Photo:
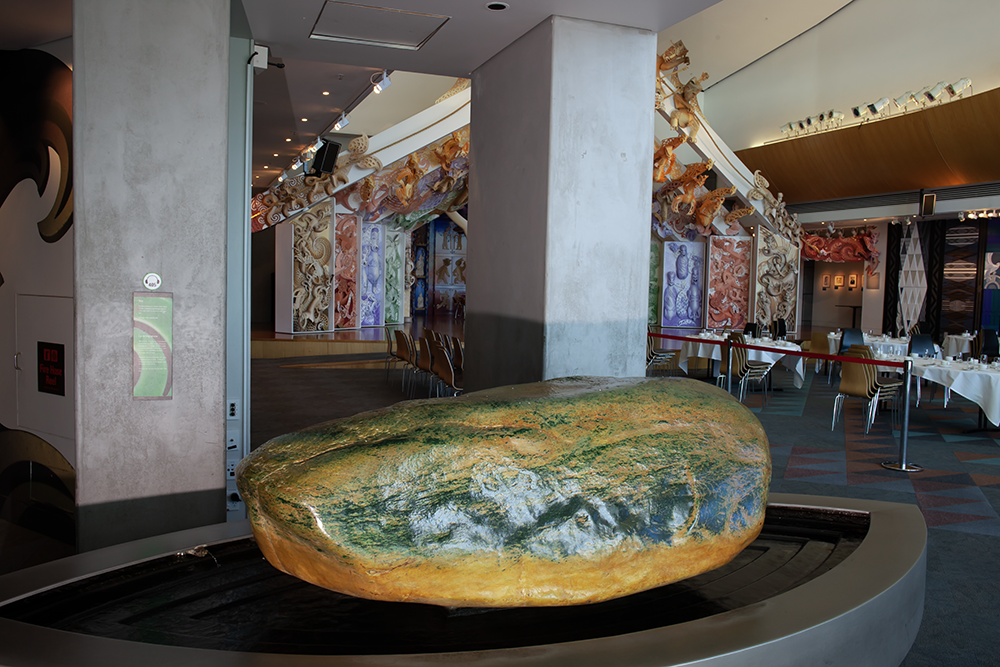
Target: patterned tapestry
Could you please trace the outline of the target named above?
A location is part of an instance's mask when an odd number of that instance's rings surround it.
[[[767,324],[778,319],[785,319],[787,327],[790,333],[796,326],[797,290],[799,258],[800,249],[785,239],[759,226],[755,299],[755,313],[756,323]]]
[[[716,236],[710,238],[708,284],[708,315],[707,328],[743,329],[747,323],[750,286],[752,239]]]
[[[450,312],[464,305],[465,295],[467,240],[461,229],[447,218],[442,217],[432,223],[434,232],[434,266],[433,270],[434,308],[435,312]]]
[[[293,317],[294,331],[329,331],[330,283],[330,260],[333,253],[330,239],[331,203],[327,202],[304,212],[292,220],[294,237],[293,244],[294,287],[293,292]]]
[[[405,234],[400,231],[386,231],[385,236],[385,303],[384,308],[386,324],[402,323],[404,319],[403,313],[404,275]]]
[[[651,240],[650,249],[649,288],[648,310],[647,323],[652,326],[658,326],[659,322],[658,309],[659,311],[660,263],[661,243],[655,238]]]
[[[663,249],[663,289],[661,326],[668,328],[701,328],[703,321],[703,280],[706,244],[701,242],[676,241],[664,243]]]
[[[385,261],[383,251],[383,238],[384,226],[375,224],[362,224],[360,299],[360,326],[382,326],[382,311]]]
[[[1000,219],[993,218],[988,220],[986,234],[986,245],[984,251],[984,267],[983,302],[981,324],[981,328],[987,328],[1000,329]]]
[[[952,221],[943,223],[944,229],[943,277],[941,284],[942,301],[941,305],[940,330],[943,334],[958,334],[976,329],[974,316],[977,286],[977,275],[979,248],[979,225],[974,223]]]
[[[335,234],[335,263],[334,276],[335,298],[335,328],[354,328],[358,327],[356,298],[357,288],[358,241],[358,222],[356,214],[337,214]]]

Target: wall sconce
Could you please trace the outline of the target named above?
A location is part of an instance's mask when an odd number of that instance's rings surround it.
[[[880,281],[879,274],[867,274],[866,281],[866,288],[869,289],[878,290]]]

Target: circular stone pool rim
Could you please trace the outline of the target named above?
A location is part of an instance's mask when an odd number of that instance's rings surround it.
[[[549,645],[483,651],[411,655],[337,656],[277,655],[152,645],[65,632],[0,618],[0,664],[7,666],[66,665],[218,666],[289,667],[331,665],[350,667],[395,667],[413,665],[572,665],[576,667],[607,665],[658,667],[682,665],[798,667],[807,664],[853,667],[900,664],[916,637],[923,613],[926,564],[926,527],[917,506],[866,500],[770,493],[769,504],[826,510],[864,511],[871,515],[868,534],[852,555],[830,571],[794,589],[749,606],[694,621],[623,635]],[[0,577],[0,605],[79,579],[198,546],[245,538],[250,534],[249,522],[235,522],[178,532],[93,551]]]

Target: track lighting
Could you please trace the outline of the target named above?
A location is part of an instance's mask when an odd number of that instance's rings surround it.
[[[842,122],[845,116],[842,112],[831,110],[828,114],[827,120],[838,125]]]
[[[978,213],[975,211],[970,211],[968,214],[968,218],[974,220],[979,218]]]
[[[373,92],[376,94],[380,94],[383,90],[391,85],[391,82],[385,69],[380,75],[376,74],[372,76]],[[379,76],[378,81],[374,80],[376,76]]]
[[[884,97],[877,101],[868,105],[869,112],[874,116],[881,115],[888,109],[889,99]]]
[[[926,92],[925,91],[925,96],[929,102],[935,102],[939,100],[948,84],[942,81]]]
[[[869,107],[866,105],[862,105],[852,108],[852,113],[855,118],[860,118],[869,112]]]
[[[806,125],[811,127],[812,126],[819,126],[820,120],[818,116],[811,116],[806,119]]]
[[[339,118],[334,125],[333,128],[335,131],[339,131],[348,125],[350,121],[343,112]]]
[[[963,78],[958,81],[945,87],[951,98],[962,94],[965,89],[971,87],[971,78]]]
[[[965,220],[965,213],[963,212],[959,212],[958,217],[958,218],[960,222]]]
[[[785,135],[790,135],[793,131],[793,123],[787,123],[779,129]]]
[[[995,210],[992,210],[987,213],[987,217],[989,218],[993,218],[997,217],[997,214]]]
[[[894,103],[897,108],[904,109],[911,102],[915,102],[917,101],[912,90],[907,92],[893,100]]]

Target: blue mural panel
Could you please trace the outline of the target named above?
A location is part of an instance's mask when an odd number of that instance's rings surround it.
[[[384,266],[384,229],[381,225],[373,224],[362,224],[362,251],[360,313],[361,326],[382,326],[383,322]]]
[[[703,280],[705,261],[705,244],[700,242],[666,242],[663,248],[663,295],[661,315],[661,326],[672,328],[701,328],[703,320]]]

